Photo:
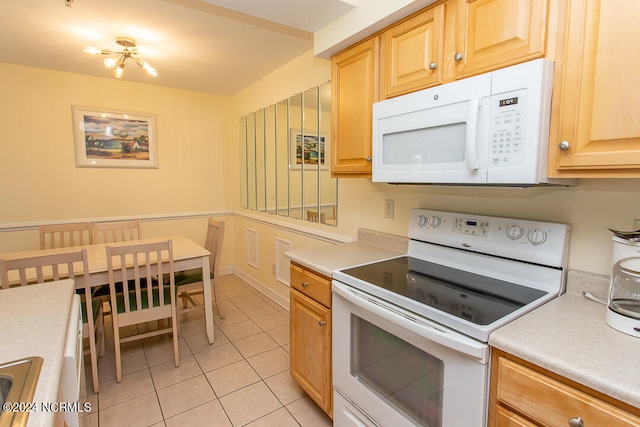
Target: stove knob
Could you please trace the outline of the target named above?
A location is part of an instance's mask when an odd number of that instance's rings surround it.
[[[427,224],[428,222],[427,218],[423,215],[419,215],[417,218],[417,224],[420,228],[424,228]]]
[[[434,215],[430,217],[429,224],[434,228],[436,228],[440,226],[441,222],[441,218],[435,215]]]
[[[542,244],[546,241],[547,237],[546,233],[536,228],[537,229],[530,230],[527,235],[527,239],[534,245],[537,246]]]
[[[516,224],[515,224],[508,226],[506,230],[506,235],[512,240],[516,240],[522,237],[524,233],[524,229],[520,226]]]

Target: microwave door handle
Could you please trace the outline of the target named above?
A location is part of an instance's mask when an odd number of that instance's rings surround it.
[[[474,98],[469,101],[469,110],[466,123],[467,124],[465,140],[465,149],[468,168],[471,170],[478,170],[480,166],[480,163],[477,157],[477,124],[480,105],[479,104],[479,99]]]

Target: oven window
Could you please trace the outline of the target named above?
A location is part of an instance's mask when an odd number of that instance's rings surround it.
[[[444,362],[357,316],[351,314],[351,374],[374,393],[405,416],[419,425],[430,427],[442,427],[442,412],[444,369]]]

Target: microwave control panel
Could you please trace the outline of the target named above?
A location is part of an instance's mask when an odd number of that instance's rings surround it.
[[[524,163],[525,131],[525,112],[527,89],[520,90],[491,96],[491,113],[489,167],[511,167],[520,165]]]

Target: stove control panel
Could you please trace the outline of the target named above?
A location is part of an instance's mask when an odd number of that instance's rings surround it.
[[[460,233],[480,236],[487,237],[489,228],[489,223],[485,221],[479,221],[473,218],[469,219],[470,218],[455,217],[454,220],[453,231]]]
[[[409,236],[412,240],[437,244],[529,262],[558,267],[565,266],[569,239],[570,226],[566,224],[553,223],[520,219],[496,217],[420,209],[412,209]]]

